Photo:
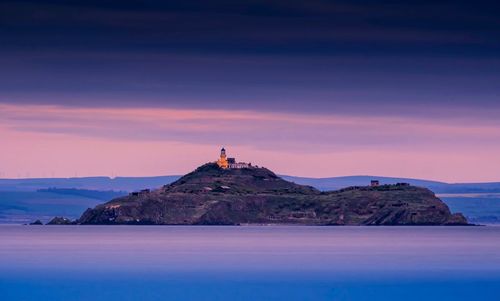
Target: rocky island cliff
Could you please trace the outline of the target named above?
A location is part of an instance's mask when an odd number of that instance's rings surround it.
[[[82,224],[141,224],[164,225],[221,225],[266,224],[329,225],[466,225],[467,221],[462,214],[452,214],[447,206],[428,189],[403,184],[359,187],[351,187],[335,191],[322,192],[312,187],[300,185],[282,179],[268,169],[250,166],[243,168],[221,168],[217,163],[208,163],[168,185],[153,191],[146,190],[113,200],[86,211],[75,223]]]

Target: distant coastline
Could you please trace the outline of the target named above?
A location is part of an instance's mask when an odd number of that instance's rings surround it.
[[[47,189],[51,188],[64,189],[81,189],[105,191],[125,191],[129,192],[144,189],[155,189],[178,180],[182,175],[171,175],[167,176],[141,177],[118,177],[114,178],[106,177],[87,177],[65,178],[0,179],[0,191],[34,191],[40,189]],[[320,190],[335,190],[351,186],[363,186],[372,179],[378,179],[381,184],[391,184],[402,182],[431,189],[437,194],[495,194],[500,195],[500,182],[474,183],[449,183],[418,179],[391,177],[375,176],[344,176],[336,177],[314,178],[284,175],[278,175],[284,179],[298,184],[313,186]]]
[[[114,190],[115,196],[125,195],[132,191],[137,191],[145,188],[154,189],[177,180],[181,176],[167,176],[163,177],[141,177],[119,178],[97,177],[58,179],[0,179],[0,196],[2,200],[0,207],[0,224],[28,224],[40,218],[45,224],[55,216],[66,216],[73,220],[78,218],[88,207],[92,207],[112,199],[107,197],[110,190]],[[438,183],[427,181],[399,178],[386,178],[374,176],[357,176],[324,178],[320,179],[314,178],[283,176],[284,179],[291,180],[298,184],[309,185],[321,190],[343,186],[354,186],[354,184],[365,183],[369,179],[380,179],[382,183],[410,182],[417,181],[425,187],[438,192],[437,196],[447,204],[453,212],[463,212],[469,221],[476,224],[500,224],[500,189],[496,188],[500,183],[454,184]],[[50,192],[37,192],[43,191],[54,186],[62,192],[66,189],[89,190],[99,191],[103,193],[95,198],[88,198],[84,196],[57,194]],[[448,193],[448,191],[458,191],[458,193]]]

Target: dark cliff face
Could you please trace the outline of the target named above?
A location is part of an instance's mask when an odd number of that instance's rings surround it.
[[[83,224],[157,224],[202,225],[269,224],[336,225],[455,225],[468,224],[461,214],[452,215],[447,206],[428,189],[411,186],[397,185],[374,187],[356,187],[330,192],[321,192],[314,188],[297,184],[283,180],[266,168],[231,169],[224,170],[211,163],[202,166],[171,184],[151,192],[144,192],[116,199],[92,209],[88,209],[77,222]]]

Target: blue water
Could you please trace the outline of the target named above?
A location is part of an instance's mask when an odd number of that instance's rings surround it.
[[[499,300],[500,292],[500,227],[246,227],[169,227],[127,226],[0,226],[0,300],[428,300]]]

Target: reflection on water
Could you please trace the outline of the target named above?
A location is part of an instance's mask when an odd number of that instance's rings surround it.
[[[221,227],[101,226],[0,226],[0,290],[4,300],[159,300],[235,300],[401,300],[447,300],[494,299],[500,292],[500,227]]]

